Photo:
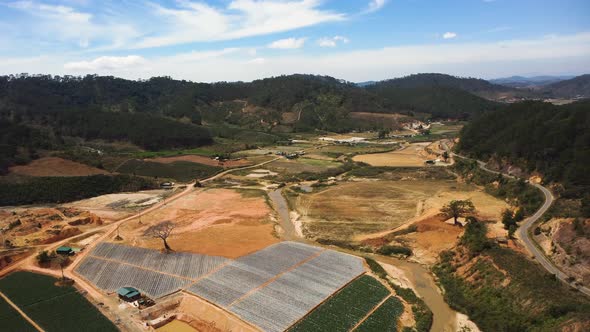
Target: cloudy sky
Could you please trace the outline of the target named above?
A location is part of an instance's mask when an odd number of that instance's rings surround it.
[[[191,0],[146,1],[142,0],[0,0],[0,74],[30,73],[82,75],[92,73],[136,79],[165,75],[195,81],[245,81],[282,74],[305,73],[328,75],[352,81],[380,80],[420,72],[442,72],[456,75],[492,78],[514,75],[553,75],[590,73],[590,0]]]

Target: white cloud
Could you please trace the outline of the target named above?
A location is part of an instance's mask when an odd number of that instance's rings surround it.
[[[103,56],[90,61],[71,62],[64,64],[64,68],[68,70],[87,72],[98,72],[109,71],[128,70],[145,65],[146,61],[143,57],[135,55],[130,55],[128,56],[119,57],[111,56]]]
[[[444,38],[442,39],[452,39],[457,37],[457,34],[453,32],[447,32],[445,33],[444,33],[442,37]]]
[[[349,43],[351,41],[347,38],[342,36],[336,36],[332,37],[328,37],[320,38],[317,42],[320,47],[336,47],[339,42],[345,44]]]
[[[365,9],[365,13],[369,13],[377,11],[384,7],[387,2],[387,0],[371,0],[368,5],[366,11]]]
[[[31,35],[40,36],[44,42],[75,42],[79,47],[84,48],[91,46],[95,40],[108,44],[112,47],[119,47],[138,35],[137,31],[130,24],[119,23],[120,20],[116,18],[107,19],[101,22],[96,22],[96,17],[92,14],[80,11],[68,6],[47,4],[36,1],[17,1],[3,4],[10,8],[24,12],[36,18],[28,24],[18,26],[23,31],[30,30]]]
[[[268,48],[277,49],[298,49],[304,46],[306,39],[307,38],[288,38],[279,40],[273,42],[268,45]]]
[[[222,81],[250,80],[283,74],[302,73],[329,75],[351,81],[361,81],[385,79],[420,72],[443,72],[462,76],[495,77],[533,73],[537,75],[578,74],[590,72],[590,32],[571,35],[557,35],[521,40],[507,40],[500,42],[481,42],[441,43],[390,47],[364,50],[331,52],[326,54],[294,54],[286,53],[252,56],[249,48],[202,51],[165,56],[152,57],[137,61],[121,60],[122,56],[107,60],[54,57],[8,58],[0,56],[0,74],[27,72],[31,73],[72,74],[98,73],[104,75],[110,74],[133,79],[164,75],[196,81]],[[264,64],[258,66],[244,64]],[[64,68],[64,63],[70,64]]]
[[[202,41],[228,40],[287,31],[328,22],[343,20],[347,17],[343,14],[325,10],[319,8],[323,1],[317,0],[292,0],[288,1],[276,0],[233,0],[224,8],[215,7],[202,3],[187,1],[179,1],[179,8],[169,8],[158,5],[154,5],[156,15],[165,20],[168,30],[146,38],[138,42],[134,47],[139,48],[157,47],[161,46]]]

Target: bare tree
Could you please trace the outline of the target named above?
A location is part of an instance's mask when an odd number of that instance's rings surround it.
[[[167,239],[170,235],[175,226],[171,221],[164,221],[152,226],[151,226],[145,231],[144,235],[147,236],[161,239],[167,252],[172,250],[168,244]]]

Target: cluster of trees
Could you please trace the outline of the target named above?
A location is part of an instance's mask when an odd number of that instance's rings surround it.
[[[30,178],[18,183],[13,183],[5,181],[0,182],[0,206],[21,205],[39,203],[60,203],[78,200],[116,192],[145,190],[158,188],[158,184],[154,181],[139,177],[124,175],[92,175],[94,176],[76,177],[42,177]]]
[[[462,131],[458,150],[484,160],[493,158],[502,163],[508,163],[522,167],[527,172],[537,171],[543,174],[544,182],[560,182],[565,188],[564,197],[585,197],[590,191],[590,172],[587,171],[590,164],[590,101],[583,101],[561,106],[532,101],[510,105],[505,109],[486,114],[468,124]]]
[[[501,221],[504,227],[504,229],[508,230],[508,234],[511,239],[518,228],[518,223],[525,219],[524,211],[521,207],[515,211],[509,209],[505,209],[502,214],[502,219]]]

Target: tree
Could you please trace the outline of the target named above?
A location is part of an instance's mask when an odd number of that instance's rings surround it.
[[[448,152],[446,151],[445,150],[442,154],[442,158],[443,158],[445,162],[447,162],[449,158],[450,157]]]
[[[457,225],[459,217],[465,217],[475,212],[475,208],[471,200],[452,200],[451,202],[445,205],[441,208],[441,212],[446,216],[454,219],[454,224]]]
[[[504,229],[509,230],[511,226],[515,226],[516,228],[517,224],[514,215],[514,214],[511,210],[507,209],[505,209],[502,214],[502,222],[504,226]]]
[[[52,258],[48,252],[44,250],[45,251],[41,251],[36,257],[37,260],[39,264],[44,264],[49,263],[52,259]]]
[[[152,226],[151,226],[145,231],[144,235],[149,237],[158,238],[162,240],[166,251],[167,252],[172,250],[168,244],[167,239],[170,235],[175,226],[171,221],[164,221],[160,223]]]
[[[380,129],[382,130],[379,130],[378,134],[378,138],[381,139],[386,138],[389,134],[389,130],[384,129]]]

